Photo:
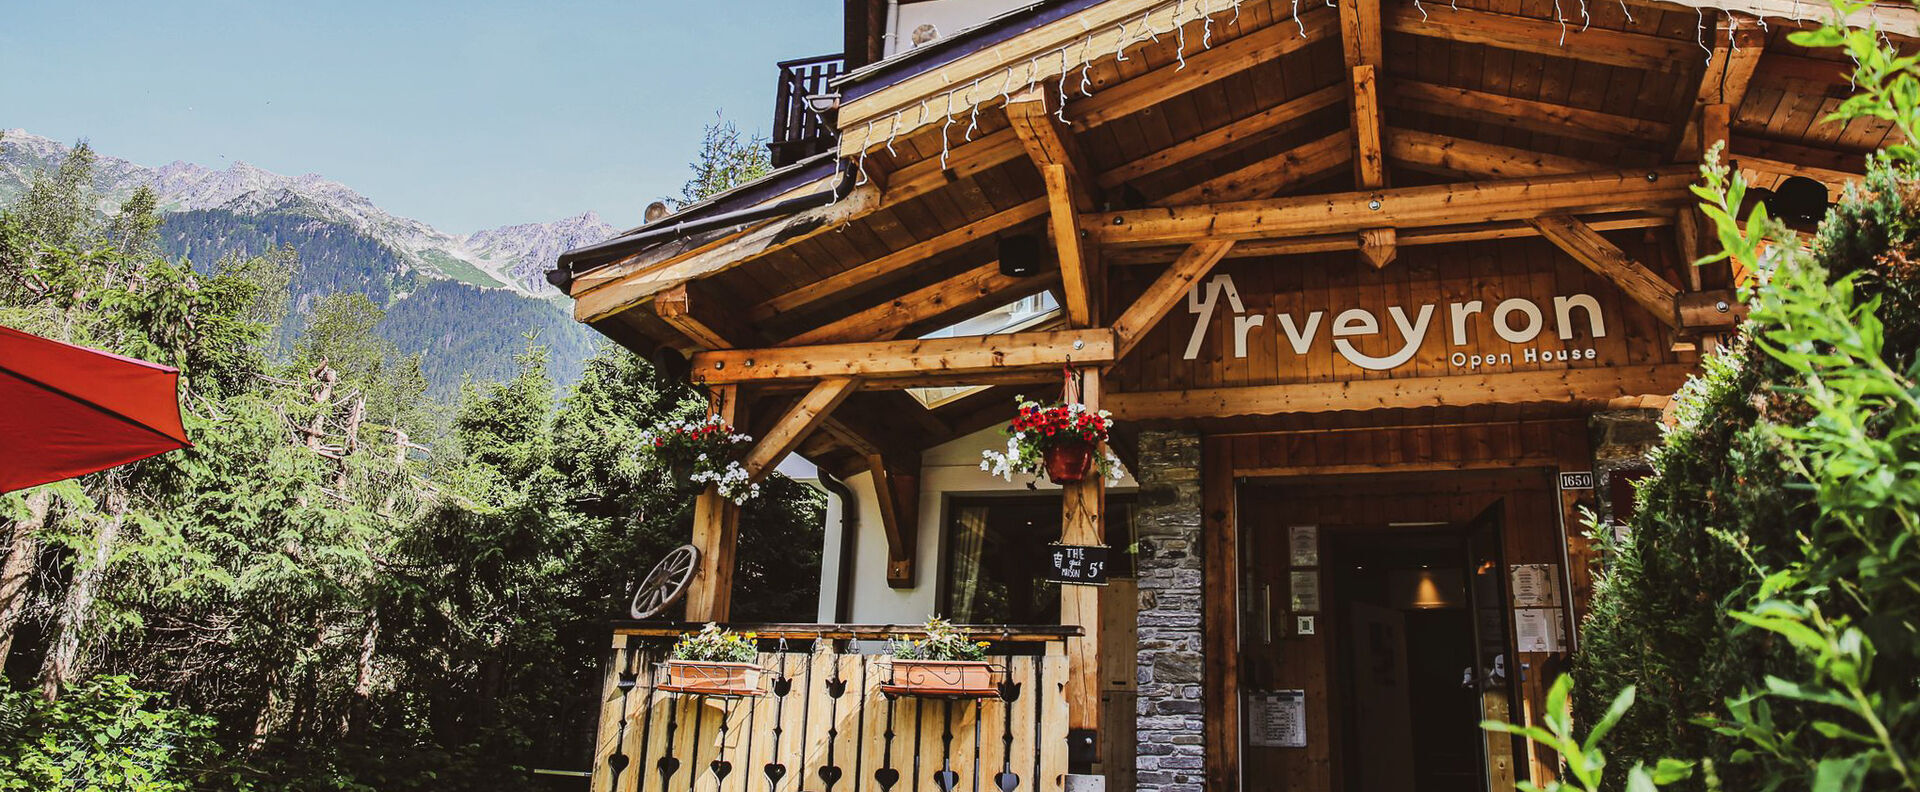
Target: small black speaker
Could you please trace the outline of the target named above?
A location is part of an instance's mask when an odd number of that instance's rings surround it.
[[[1825,215],[1829,207],[1829,190],[1823,183],[1806,177],[1794,176],[1782,182],[1765,201],[1770,213],[1790,223],[1817,224]]]
[[[1010,277],[1028,277],[1039,273],[1044,265],[1045,251],[1043,242],[1038,236],[1024,234],[998,237],[997,241],[1000,273]]]

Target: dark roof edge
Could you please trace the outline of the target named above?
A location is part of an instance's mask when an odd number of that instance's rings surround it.
[[[1007,12],[949,37],[912,49],[846,74],[831,83],[842,95],[842,102],[853,101],[909,78],[939,69],[982,48],[997,44],[1029,31],[1060,20],[1099,4],[1106,0],[1046,0],[1027,7]]]

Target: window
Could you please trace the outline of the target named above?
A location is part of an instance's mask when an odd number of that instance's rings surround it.
[[[1049,546],[1060,539],[1061,502],[1057,494],[1013,497],[956,498],[949,505],[946,523],[947,566],[942,591],[942,614],[958,623],[1057,624],[1059,619],[1059,586],[1044,581]],[[1107,495],[1106,543],[1109,547],[1110,577],[1132,577],[1132,495]]]

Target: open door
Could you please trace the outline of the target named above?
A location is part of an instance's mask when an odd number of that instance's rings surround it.
[[[1502,520],[1505,503],[1497,500],[1468,523],[1466,532],[1469,605],[1473,613],[1475,662],[1463,684],[1479,688],[1479,720],[1512,721],[1512,703],[1518,700],[1518,666],[1513,648]],[[1516,736],[1482,730],[1483,750],[1488,790],[1513,789],[1517,780],[1526,780],[1530,774],[1525,763],[1517,760],[1525,753]]]

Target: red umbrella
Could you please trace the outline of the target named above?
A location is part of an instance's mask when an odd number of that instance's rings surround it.
[[[51,340],[0,326],[0,493],[90,473],[189,446],[181,420],[177,398],[177,369]]]

